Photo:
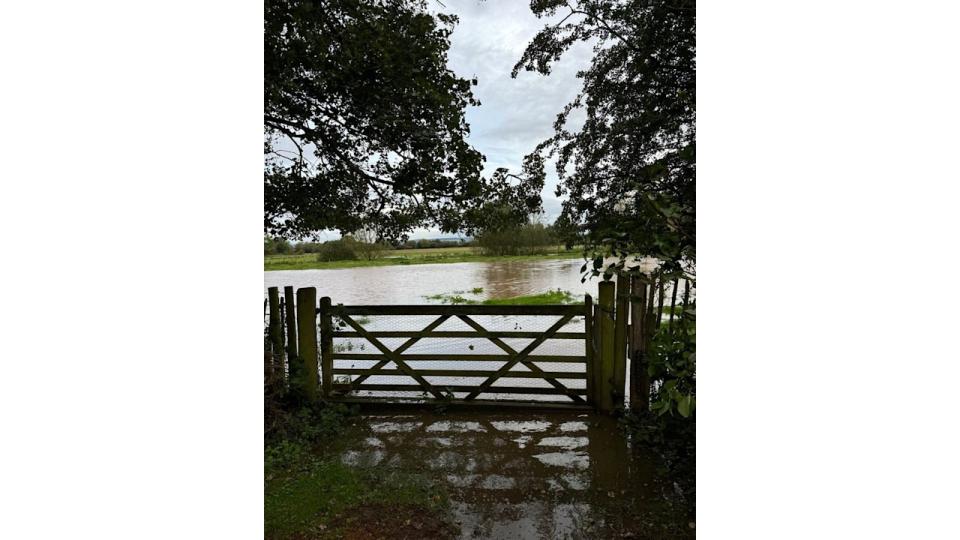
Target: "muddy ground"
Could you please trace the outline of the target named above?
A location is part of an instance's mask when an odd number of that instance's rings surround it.
[[[630,448],[613,419],[601,415],[566,413],[511,414],[473,413],[435,413],[419,412],[368,414],[356,417],[340,442],[340,460],[348,466],[385,474],[390,471],[418,474],[441,486],[449,496],[448,514],[440,518],[448,527],[415,508],[359,510],[350,518],[352,538],[553,538],[685,538],[695,536],[693,519],[673,482],[665,476],[654,455]]]

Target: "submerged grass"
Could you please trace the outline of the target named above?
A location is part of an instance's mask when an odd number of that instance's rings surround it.
[[[451,294],[437,294],[425,296],[423,298],[447,304],[488,305],[536,305],[569,304],[581,301],[578,297],[569,291],[559,289],[542,293],[504,298],[480,300],[464,297],[465,291],[455,291]],[[482,293],[483,288],[475,288],[469,292],[474,295]]]
[[[489,299],[482,302],[486,305],[536,305],[559,304],[565,304],[576,303],[578,298],[569,291],[557,289],[557,290],[543,293],[499,299]]]
[[[315,254],[285,255],[269,255],[264,257],[264,271],[312,269],[333,269],[378,266],[431,264],[470,262],[490,262],[565,259],[582,257],[582,252],[578,250],[565,251],[561,250],[547,254],[511,256],[494,256],[481,254],[468,247],[461,248],[441,248],[410,250],[393,250],[385,252],[383,257],[371,260],[318,261]]]

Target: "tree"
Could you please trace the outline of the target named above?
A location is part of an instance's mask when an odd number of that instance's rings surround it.
[[[594,43],[595,54],[590,67],[578,74],[584,80],[580,93],[557,116],[553,136],[542,142],[528,158],[535,164],[554,157],[559,180],[556,196],[567,195],[556,229],[566,232],[568,244],[583,242],[594,261],[592,274],[599,275],[604,255],[617,255],[625,265],[631,256],[650,256],[662,259],[664,272],[676,271],[695,260],[695,3],[691,0],[532,0],[531,8],[537,17],[566,14],[560,22],[546,26],[531,41],[513,70],[513,77],[522,69],[549,75],[551,66],[570,46],[579,41]],[[586,119],[580,130],[568,130],[567,119],[574,110],[584,110]]]
[[[358,255],[364,259],[369,260],[380,258],[383,254],[390,246],[379,240],[374,232],[368,229],[362,229],[351,235],[356,240],[355,247]]]
[[[285,238],[276,238],[265,236],[264,239],[264,255],[275,254],[287,254],[291,252],[292,248],[291,244]]]
[[[376,232],[378,238],[394,241],[416,226],[436,226],[445,231],[469,230],[484,217],[482,206],[493,198],[523,208],[523,215],[539,208],[540,202],[536,180],[526,184],[513,183],[504,170],[485,180],[481,175],[483,157],[464,140],[470,131],[463,114],[467,105],[480,105],[471,92],[472,81],[460,78],[446,68],[449,37],[457,17],[426,12],[423,0],[266,0],[265,7],[264,46],[265,203],[264,222],[267,233],[299,238],[330,228],[348,233],[365,228]]]

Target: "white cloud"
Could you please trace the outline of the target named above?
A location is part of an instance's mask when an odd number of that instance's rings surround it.
[[[470,143],[487,157],[485,175],[500,166],[519,172],[524,157],[540,142],[552,135],[556,116],[576,95],[583,84],[576,76],[577,71],[588,67],[593,54],[591,45],[581,43],[574,46],[555,63],[549,76],[521,71],[515,80],[509,74],[531,40],[546,24],[560,20],[563,15],[540,19],[533,15],[526,3],[515,0],[444,0],[445,8],[438,8],[442,12],[456,14],[460,20],[451,37],[448,66],[460,76],[479,79],[474,92],[482,106],[468,108],[467,119],[471,126]],[[542,195],[547,219],[551,221],[559,214],[561,202],[555,197],[556,175],[548,166],[547,181]],[[582,115],[572,115],[572,126],[582,121]]]
[[[514,79],[510,75],[513,66],[521,57],[526,46],[545,24],[559,21],[563,15],[540,19],[533,15],[526,2],[515,0],[443,0],[443,6],[435,2],[431,10],[458,15],[459,22],[451,36],[448,65],[459,77],[479,79],[473,91],[482,106],[467,108],[466,117],[471,129],[468,141],[487,158],[483,174],[490,175],[497,167],[505,167],[516,173],[521,169],[523,157],[534,149],[536,145],[553,134],[553,124],[558,113],[576,96],[583,83],[576,76],[577,71],[588,67],[593,54],[591,44],[577,43],[555,63],[549,76],[523,71]],[[560,212],[561,202],[554,194],[557,180],[552,164],[548,164],[546,181],[542,195],[546,220],[551,223]],[[420,228],[412,232],[411,238],[426,238],[440,236],[440,230]],[[582,122],[583,115],[571,114],[572,127]],[[325,238],[338,238],[338,233],[324,233]]]

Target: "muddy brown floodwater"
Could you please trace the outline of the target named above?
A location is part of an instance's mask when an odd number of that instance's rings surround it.
[[[677,487],[658,473],[654,457],[628,445],[611,417],[582,413],[513,413],[465,412],[436,413],[419,411],[361,415],[345,436],[349,438],[340,459],[349,466],[389,469],[424,475],[444,486],[450,495],[452,517],[463,539],[604,538],[687,538],[695,535]]]
[[[578,259],[548,260],[406,265],[336,269],[275,271],[264,272],[264,290],[271,286],[317,287],[317,297],[330,296],[334,304],[426,304],[425,296],[465,291],[478,287],[485,289],[474,299],[505,298],[544,292],[560,288],[581,296],[585,293],[596,295],[597,283],[596,279],[581,283],[579,270],[584,261]]]

